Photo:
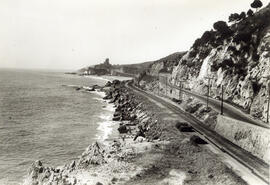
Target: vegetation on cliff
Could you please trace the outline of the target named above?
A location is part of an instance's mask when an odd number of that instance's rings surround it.
[[[212,77],[211,84],[210,93],[212,97],[219,97],[221,94],[221,86],[225,87],[225,100],[240,106],[248,111],[255,117],[265,120],[267,112],[267,79],[265,77],[270,74],[270,4],[256,13],[252,14],[252,10],[248,10],[247,17],[245,13],[237,14],[230,14],[229,19],[230,25],[224,21],[219,21],[213,24],[213,29],[204,33],[201,38],[197,39],[187,53],[182,58],[179,62],[178,66],[174,67],[170,80],[171,83],[176,85],[183,79],[187,80],[185,86],[201,94],[206,94],[208,82],[207,77]]]

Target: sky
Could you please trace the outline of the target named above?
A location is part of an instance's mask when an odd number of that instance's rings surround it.
[[[228,16],[232,13],[247,11],[250,7],[251,0],[166,0],[23,0],[0,0],[0,68],[30,68],[53,69],[68,69],[73,70],[102,62],[108,57],[111,64],[122,64],[135,63],[155,60],[166,56],[175,52],[188,50],[196,39],[202,35],[206,30],[210,30],[214,22],[221,20],[228,20]],[[262,0],[265,6],[270,0]]]

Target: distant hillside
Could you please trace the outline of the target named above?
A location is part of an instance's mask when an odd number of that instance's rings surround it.
[[[174,66],[177,66],[180,60],[186,53],[187,52],[178,52],[174,53],[158,60],[152,62],[149,67],[149,74],[153,76],[158,76],[158,73],[162,71],[170,72],[171,73],[173,69]]]
[[[163,58],[153,61],[131,64],[122,64],[112,65],[108,63],[105,64],[105,62],[100,64],[95,65],[83,68],[79,70],[79,73],[84,74],[90,75],[93,74],[104,74],[100,72],[98,72],[102,69],[110,69],[107,74],[111,74],[115,75],[124,74],[138,75],[138,74],[146,72],[150,74],[150,75],[157,76],[159,71],[162,70],[168,71],[172,72],[173,66],[176,66],[181,58],[186,52],[177,52]]]
[[[123,72],[128,73],[137,74],[146,72],[147,73],[150,75],[157,76],[159,71],[162,70],[172,71],[173,66],[176,66],[181,58],[186,52],[176,52],[160,59],[154,61],[150,61],[146,62],[133,64],[117,65],[113,66],[116,68],[122,68],[123,70]]]

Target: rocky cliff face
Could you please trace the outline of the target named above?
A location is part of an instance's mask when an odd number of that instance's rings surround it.
[[[177,52],[175,53],[174,53],[158,60],[154,61],[153,62],[149,67],[149,75],[156,76],[158,76],[158,73],[164,71],[166,71],[171,72],[174,67],[177,66],[179,61],[186,52]]]
[[[268,83],[265,77],[270,75],[270,3],[269,5],[253,15],[241,19],[229,26],[224,22],[220,21],[214,25],[215,30],[207,31],[203,34],[201,38],[196,40],[194,44],[191,48],[180,60],[177,66],[173,67],[171,76],[169,80],[173,85],[178,85],[180,80],[186,79],[185,86],[201,94],[207,94],[208,81],[206,77],[211,77],[210,84],[210,95],[216,98],[220,97],[222,84],[224,89],[224,96],[225,100],[240,106],[251,113],[251,115],[265,121],[267,112]],[[153,74],[160,68],[153,65],[151,70]]]

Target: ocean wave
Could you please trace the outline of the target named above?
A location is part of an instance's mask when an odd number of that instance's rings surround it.
[[[115,111],[115,108],[113,104],[109,104],[105,107],[103,107],[103,109],[108,111],[113,112]]]
[[[81,86],[69,84],[71,85],[68,85],[64,84],[61,86],[66,87],[73,87],[74,88],[81,87]]]
[[[97,91],[92,91],[101,97],[103,97],[101,98],[105,97],[105,92],[103,91],[99,91],[95,90]]]
[[[116,122],[111,120],[112,116],[106,115],[102,115],[100,116],[104,121],[98,123],[98,127],[97,129],[98,131],[96,135],[96,139],[100,141],[104,144],[108,144],[107,141],[113,132],[114,128],[114,126],[118,123]]]
[[[99,96],[100,98],[98,99],[104,100],[101,98],[105,97],[106,93],[102,91],[98,90],[94,90],[96,91],[88,91],[89,93],[93,93]]]
[[[102,120],[102,121],[98,123],[98,126],[97,131],[98,131],[96,135],[97,140],[98,140],[104,143],[104,144],[108,144],[106,140],[108,140],[113,133],[114,129],[118,122],[114,121],[112,121],[113,115],[113,113],[115,109],[113,104],[107,104],[107,106],[102,108],[104,111],[99,116]]]

